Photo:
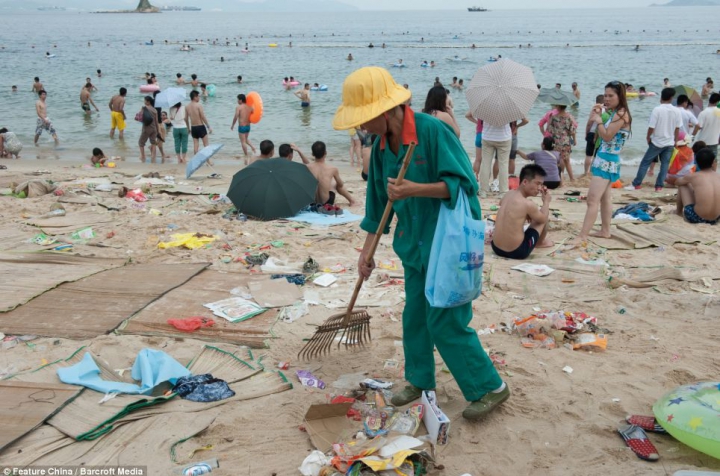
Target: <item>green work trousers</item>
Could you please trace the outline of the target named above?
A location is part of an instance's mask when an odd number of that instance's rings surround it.
[[[422,272],[405,266],[405,280],[406,304],[403,313],[403,343],[405,358],[405,377],[408,382],[421,389],[428,390],[436,388],[434,349],[436,347],[467,401],[477,401],[490,391],[496,390],[502,385],[502,381],[490,359],[483,349],[475,330],[469,327],[472,316],[471,303],[448,309],[430,307],[425,295],[426,272]]]

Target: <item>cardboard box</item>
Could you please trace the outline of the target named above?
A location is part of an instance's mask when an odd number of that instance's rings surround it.
[[[450,428],[450,420],[437,405],[437,399],[434,391],[423,391],[421,401],[424,407],[423,423],[426,427],[431,438],[437,445],[443,445],[447,444],[448,436]]]
[[[348,419],[346,415],[353,403],[343,403],[341,404],[325,404],[311,405],[305,416],[305,427],[315,448],[325,453],[331,449],[333,444],[339,442],[346,440],[359,430],[358,423]]]

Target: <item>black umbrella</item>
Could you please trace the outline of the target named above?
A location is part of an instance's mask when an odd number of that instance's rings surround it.
[[[314,201],[318,183],[306,166],[282,158],[258,160],[235,174],[231,182],[227,195],[233,203],[239,212],[258,219],[267,220],[290,217]]]

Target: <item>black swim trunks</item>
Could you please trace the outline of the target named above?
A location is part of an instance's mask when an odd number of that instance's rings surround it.
[[[200,139],[204,138],[207,134],[207,129],[205,125],[199,125],[197,126],[192,126],[191,129],[191,134],[192,138],[196,139]]]
[[[365,172],[361,172],[361,176],[364,181],[368,181],[369,176]]]
[[[499,256],[511,259],[523,260],[528,257],[537,245],[539,238],[539,234],[537,230],[529,226],[525,232],[525,236],[522,242],[518,248],[510,252],[505,251],[500,249],[495,246],[494,242],[491,242],[491,246],[495,254]]]

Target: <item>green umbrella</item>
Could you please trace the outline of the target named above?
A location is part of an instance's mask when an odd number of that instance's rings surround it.
[[[571,106],[579,101],[578,100],[571,92],[565,91],[555,88],[543,88],[539,90],[538,100],[547,104],[565,106]]]
[[[675,93],[675,97],[673,102],[676,106],[678,96],[682,95],[686,95],[689,99],[691,107],[690,109],[693,114],[697,117],[703,109],[703,101],[700,95],[697,90],[691,87],[684,85],[674,86]]]
[[[318,182],[306,166],[289,161],[283,158],[258,160],[235,174],[226,195],[233,203],[238,211],[252,217],[263,220],[271,220],[293,216],[300,210],[314,201]]]

